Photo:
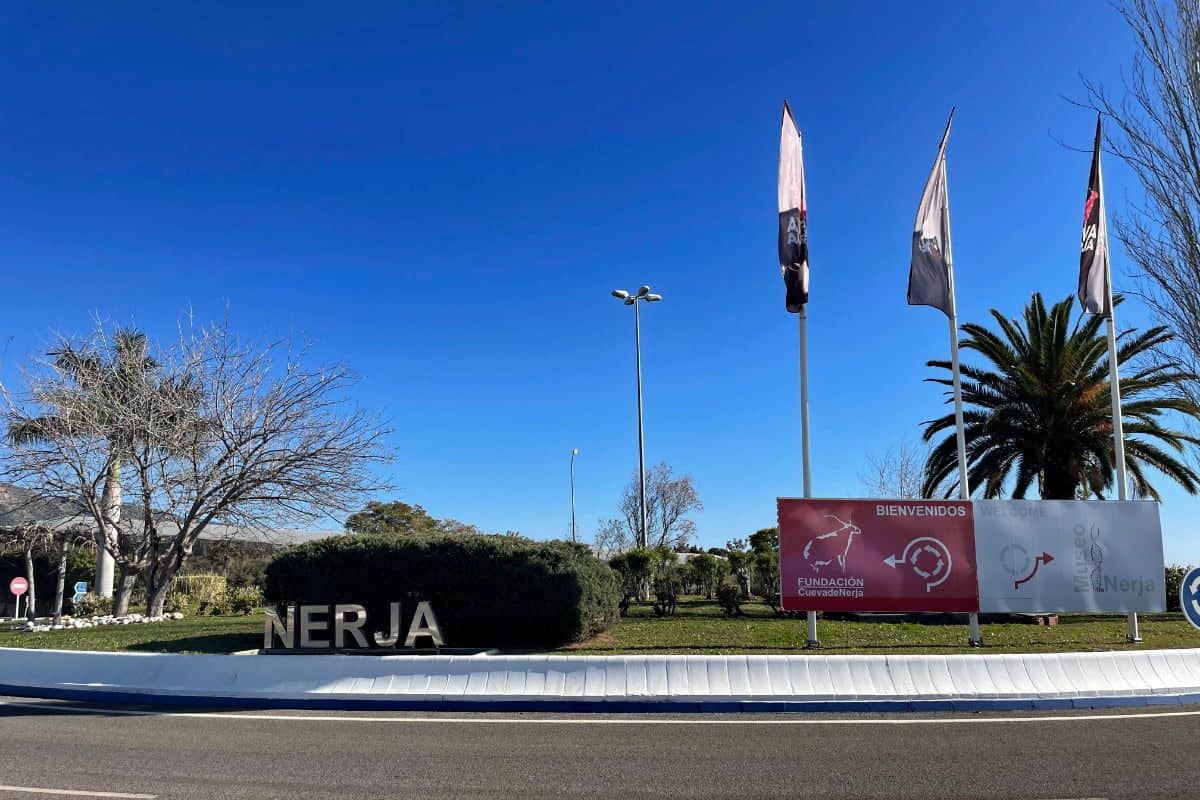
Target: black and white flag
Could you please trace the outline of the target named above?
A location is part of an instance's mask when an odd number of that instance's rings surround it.
[[[947,202],[945,155],[953,113],[952,109],[934,164],[923,191],[914,226],[907,300],[909,305],[926,305],[941,309],[948,316],[952,316],[952,306],[949,255],[949,232],[944,212]]]
[[[779,262],[786,288],[786,309],[797,314],[808,301],[809,277],[806,200],[802,142],[789,107],[785,101],[783,111],[780,144],[778,182],[778,204],[779,218],[778,241]]]
[[[1102,192],[1101,147],[1101,122],[1098,115],[1095,137],[1094,152],[1084,210],[1078,285],[1078,296],[1085,312],[1106,315],[1111,314],[1111,297],[1108,281],[1109,269],[1106,218]]]

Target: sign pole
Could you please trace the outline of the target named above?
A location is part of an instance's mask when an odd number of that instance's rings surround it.
[[[801,305],[798,315],[799,336],[800,390],[801,416],[803,496],[807,499],[811,497],[810,441],[808,405],[807,352],[807,303]],[[818,648],[820,644],[817,629],[817,611],[806,611],[806,649]]]
[[[956,304],[956,295],[954,279],[948,198],[948,182],[946,176],[946,165],[943,161],[942,177],[943,183],[943,203],[942,207],[943,227],[946,233],[945,251],[948,276],[949,296],[949,328],[952,363],[952,377],[956,427],[957,453],[960,473],[959,484],[959,493],[961,500],[970,501],[969,474],[965,443],[965,433],[962,402]],[[982,647],[982,641],[978,613],[973,612],[969,614],[969,645],[973,647]]]

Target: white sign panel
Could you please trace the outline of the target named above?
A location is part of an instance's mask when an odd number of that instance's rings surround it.
[[[1073,612],[1092,613],[1161,612],[1165,610],[1164,564],[1158,505],[1150,502],[979,500],[973,502],[981,612]]]

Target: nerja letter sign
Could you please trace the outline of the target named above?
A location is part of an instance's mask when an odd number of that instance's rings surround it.
[[[398,646],[413,648],[419,643],[431,642],[433,647],[443,647],[445,643],[431,604],[425,600],[416,604],[405,633],[402,629],[402,606],[400,602],[391,602],[389,625],[386,631],[367,631],[367,610],[361,604],[311,604],[293,603],[285,605],[282,616],[279,609],[270,607],[265,609],[263,650],[277,649],[276,642],[284,649],[308,650],[394,648]],[[405,636],[400,646],[402,632]]]

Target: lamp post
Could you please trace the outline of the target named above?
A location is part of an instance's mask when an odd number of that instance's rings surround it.
[[[642,285],[635,295],[623,290],[614,290],[611,295],[620,300],[627,306],[633,306],[635,314],[635,350],[638,428],[640,531],[638,546],[643,548],[647,546],[648,535],[646,502],[645,495],[646,490],[642,401],[641,361],[640,350],[640,302],[657,302],[662,300],[661,295],[651,293],[648,286]]]
[[[571,523],[572,541],[577,543],[576,517],[575,510],[575,495],[574,468],[575,458],[579,453],[579,448],[573,448],[571,452],[570,467],[570,490],[571,512]]]

